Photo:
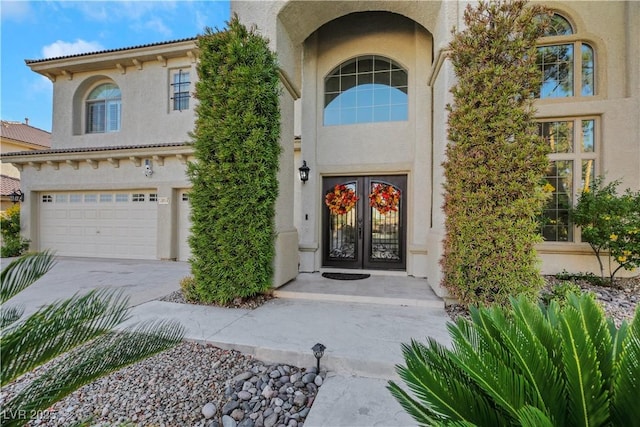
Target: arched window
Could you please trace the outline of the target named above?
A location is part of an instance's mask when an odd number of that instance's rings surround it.
[[[543,75],[543,81],[538,98],[551,98],[581,96],[592,96],[596,94],[595,79],[594,50],[589,44],[575,39],[575,32],[571,24],[567,19],[556,13],[551,16],[549,24],[538,48],[537,63]],[[545,44],[545,38],[554,37],[552,44]],[[565,43],[562,38],[568,39]]]
[[[121,118],[121,92],[117,85],[110,83],[104,83],[93,89],[87,98],[86,102],[87,122],[87,133],[96,133],[115,132],[120,130]]]
[[[407,71],[394,61],[381,56],[367,55],[350,59],[334,69],[325,79],[324,118],[324,126],[391,121],[408,121],[408,82]]]

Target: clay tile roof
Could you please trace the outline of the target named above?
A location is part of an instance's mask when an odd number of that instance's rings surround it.
[[[20,185],[20,180],[16,178],[5,175],[0,175],[0,196],[8,196],[13,192],[19,189]]]
[[[77,153],[97,152],[106,151],[142,149],[153,148],[176,147],[188,146],[192,144],[178,141],[174,143],[163,143],[139,145],[115,146],[85,147],[73,148],[51,149],[35,150],[29,151],[11,152],[2,154],[3,158],[18,156],[36,156],[48,154]]]
[[[15,140],[37,145],[46,148],[51,148],[51,135],[49,132],[30,126],[30,125],[18,122],[2,120],[0,126],[0,135],[4,138]]]
[[[50,58],[38,59],[25,59],[25,63],[28,65],[33,64],[49,61],[63,59],[107,53],[118,52],[137,49],[141,48],[165,45],[170,44],[179,43],[187,41],[196,41],[198,37],[190,37],[176,40],[159,42],[152,43],[139,45],[135,46],[103,50],[99,51],[82,53],[63,56]]]

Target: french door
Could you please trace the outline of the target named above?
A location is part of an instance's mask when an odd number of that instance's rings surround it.
[[[375,269],[404,270],[406,266],[406,175],[386,175],[378,176],[329,177],[323,179],[323,266],[359,269]]]

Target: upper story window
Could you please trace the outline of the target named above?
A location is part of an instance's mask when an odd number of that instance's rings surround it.
[[[334,69],[325,79],[324,112],[324,126],[349,124],[408,120],[408,78],[407,71],[394,61],[385,57],[373,55],[367,55],[350,59]]]
[[[87,122],[87,133],[95,133],[116,132],[120,130],[121,120],[121,92],[117,85],[110,83],[104,83],[92,90],[88,97],[86,102]]]
[[[171,82],[171,91],[170,89],[172,104],[172,110],[177,111],[181,111],[189,109],[190,91],[190,76],[188,71],[176,70],[172,71]]]
[[[551,16],[549,25],[539,44],[537,59],[537,63],[543,75],[543,83],[538,97],[543,99],[580,96],[592,96],[596,94],[595,81],[595,65],[594,50],[589,44],[577,39],[573,26],[567,19],[556,13]]]

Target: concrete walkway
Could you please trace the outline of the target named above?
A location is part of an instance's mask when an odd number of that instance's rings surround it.
[[[403,276],[377,276],[355,281],[326,280],[319,273],[299,275],[297,279],[277,290],[276,298],[253,310],[223,308],[158,301],[164,296],[178,289],[180,279],[189,274],[189,264],[176,262],[60,258],[54,269],[10,303],[25,303],[28,312],[33,312],[40,305],[97,287],[121,287],[131,298],[131,323],[149,319],[176,319],[185,326],[187,339],[211,343],[222,348],[239,350],[265,362],[286,363],[304,367],[316,366],[311,347],[318,341],[327,347],[321,362],[322,369],[328,370],[328,375],[305,422],[305,426],[406,426],[415,424],[385,388],[389,379],[398,380],[394,366],[403,362],[400,346],[414,338],[424,342],[430,336],[445,344],[450,343],[446,327],[448,319],[442,300],[435,296],[424,280]]]
[[[408,277],[376,276],[356,281],[338,281],[326,279],[317,274],[299,274],[297,279],[276,291],[276,298],[253,310],[220,308],[155,301],[145,303],[134,308],[132,322],[162,317],[179,320],[187,329],[187,339],[211,343],[221,348],[232,349],[253,355],[264,362],[287,363],[304,367],[316,364],[311,348],[318,341],[327,347],[321,365],[329,374],[319,393],[304,426],[406,426],[415,424],[385,388],[389,379],[399,380],[394,367],[403,362],[401,345],[414,338],[425,342],[428,335],[445,344],[450,343],[446,327],[448,317],[444,309],[444,304],[429,288],[426,281]]]

